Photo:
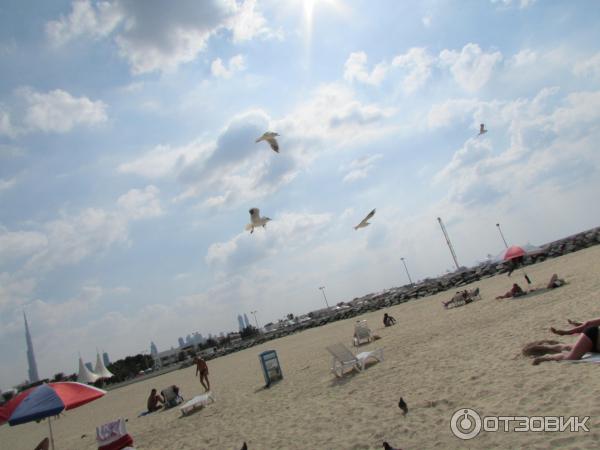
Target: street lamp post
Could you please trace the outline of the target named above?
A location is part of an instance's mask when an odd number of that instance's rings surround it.
[[[497,227],[504,244],[507,249],[508,247],[508,246],[503,234],[499,223],[496,224]]]
[[[327,307],[328,310],[329,308],[329,307],[326,296],[325,292],[325,288],[326,287],[323,286],[319,287],[319,290],[321,290]]]
[[[413,283],[408,270],[405,262],[405,258],[403,257],[401,257],[401,261],[402,261],[406,271],[411,287],[413,284]]]
[[[260,329],[257,319],[256,315],[257,311],[251,311],[251,314],[254,316],[257,329],[257,330],[261,330]]]

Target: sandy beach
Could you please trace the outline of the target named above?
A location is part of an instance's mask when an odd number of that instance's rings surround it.
[[[555,271],[570,283],[562,288],[524,298],[497,301],[494,297],[507,291],[514,280],[525,287],[521,271],[508,278],[505,273],[467,286],[480,288],[483,300],[447,311],[439,304],[454,294],[450,291],[286,337],[208,362],[212,389],[217,402],[185,418],[177,408],[138,418],[151,388],[161,389],[172,384],[179,385],[186,400],[203,391],[192,367],[114,390],[99,400],[66,413],[53,423],[56,449],[95,449],[95,426],[120,417],[128,418],[127,426],[138,450],[239,449],[245,440],[250,450],[281,449],[381,449],[383,440],[401,449],[504,448],[557,448],[584,449],[596,447],[600,437],[600,366],[591,364],[547,363],[532,367],[531,360],[520,355],[521,347],[528,342],[551,337],[548,326],[567,327],[566,318],[584,320],[599,316],[600,266],[600,245],[526,268],[534,286],[544,284]],[[459,408],[472,408],[483,416],[590,416],[588,433],[484,432],[471,441],[461,441],[450,432],[450,418]],[[337,379],[330,371],[330,357],[324,347],[340,341],[350,347],[354,320],[365,319],[380,339],[360,349],[384,348],[385,361],[369,366],[365,371]],[[0,428],[1,449],[32,449],[48,432],[47,421]],[[285,380],[265,390],[257,354],[268,349],[277,350]],[[399,321],[394,327],[383,328],[381,318],[386,311]],[[406,400],[410,412],[404,417],[397,406],[400,395]],[[573,342],[575,338],[557,338],[563,342]]]

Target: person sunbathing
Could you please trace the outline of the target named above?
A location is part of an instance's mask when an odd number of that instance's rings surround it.
[[[395,324],[396,324],[396,320],[392,316],[387,314],[388,313],[384,313],[383,322],[384,326],[387,327],[391,326]]]
[[[600,321],[600,317],[583,323],[568,330],[557,329],[553,327],[549,328],[552,333],[563,336],[565,335],[580,334],[576,343],[572,346],[565,346],[564,350],[557,354],[546,356],[542,356],[534,359],[533,364],[536,365],[542,362],[549,361],[574,360],[578,360],[582,358],[585,353],[592,352],[596,353],[600,352],[600,348],[598,344],[598,340]]]
[[[562,286],[566,284],[565,280],[558,277],[556,273],[554,273],[550,279],[546,287],[549,289],[554,289]]]
[[[157,394],[157,389],[153,388],[147,401],[147,408],[148,412],[153,412],[158,410],[162,408],[162,406],[165,402],[164,398],[159,394]]]
[[[466,290],[462,291],[457,291],[455,295],[448,301],[446,302],[442,301],[443,306],[446,308],[450,305],[456,306],[460,301],[467,303],[468,296],[468,292]]]
[[[518,297],[526,294],[520,286],[516,283],[515,282],[510,290],[501,296],[497,296],[496,299],[503,299],[515,297]]]

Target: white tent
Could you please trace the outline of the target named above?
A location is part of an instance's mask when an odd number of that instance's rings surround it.
[[[97,359],[95,367],[95,373],[98,377],[99,378],[110,378],[114,376],[106,367],[103,362],[101,358],[99,353],[97,353]]]
[[[81,383],[93,383],[100,378],[98,375],[88,369],[84,364],[81,357],[79,357],[79,371],[77,381]]]

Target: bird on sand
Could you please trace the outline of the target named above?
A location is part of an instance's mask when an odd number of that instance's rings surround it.
[[[479,136],[488,132],[487,128],[486,130],[485,128],[485,124],[481,123],[480,126],[480,128],[478,136]]]
[[[408,412],[408,408],[406,403],[403,399],[402,397],[401,397],[398,404],[399,408],[403,411],[403,413],[405,416]]]
[[[266,131],[261,137],[257,138],[255,142],[257,143],[264,140],[268,142],[273,151],[279,153],[279,145],[276,139],[276,137],[280,135],[279,134],[275,132]]]
[[[376,211],[376,209],[373,209],[359,224],[354,227],[355,230],[358,230],[360,228],[364,228],[366,227],[371,224],[367,221],[373,217]]]
[[[399,448],[395,448],[391,446],[388,442],[383,442],[383,448],[386,450],[403,450]]]
[[[251,222],[246,225],[245,229],[250,231],[251,235],[253,232],[255,227],[259,227],[260,226],[265,227],[267,222],[272,220],[267,217],[261,217],[260,212],[258,208],[252,208],[249,210]]]
[[[246,442],[244,442],[242,447],[241,450],[248,450],[248,448]]]

